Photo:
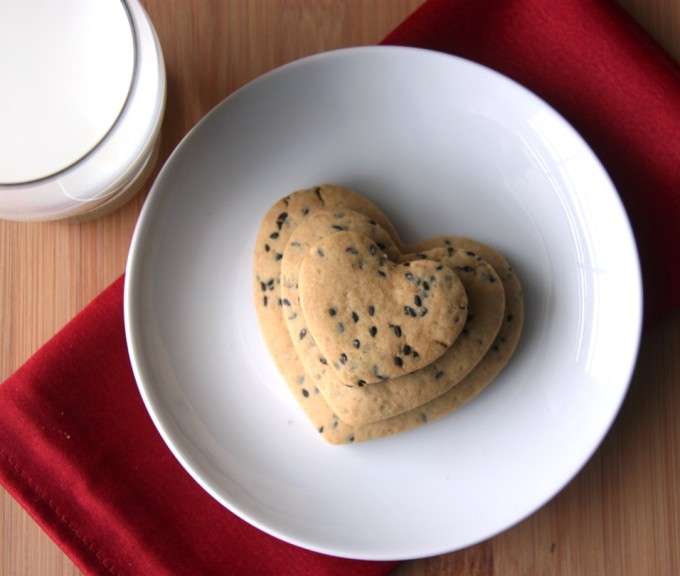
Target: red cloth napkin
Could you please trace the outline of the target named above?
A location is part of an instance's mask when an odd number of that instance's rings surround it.
[[[0,480],[86,574],[121,574],[346,575],[367,576],[391,573],[396,564],[333,558],[288,545],[255,529],[220,506],[185,473],[159,437],[138,395],[127,353],[123,325],[122,278],[114,283],[0,387]],[[604,0],[430,0],[386,39],[386,43],[420,46],[454,53],[484,63],[522,82],[558,109],[594,147],[616,184],[630,214],[638,240],[645,277],[648,321],[660,319],[680,302],[680,269],[672,266],[680,204],[676,186],[680,181],[680,75],[676,66],[616,6]]]

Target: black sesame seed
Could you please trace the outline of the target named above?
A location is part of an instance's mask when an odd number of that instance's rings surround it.
[[[427,281],[423,281],[423,288],[425,291],[429,291],[430,289],[430,285]]]
[[[428,310],[426,307],[422,307],[419,312],[419,316],[421,317],[425,316],[428,312]]]
[[[352,313],[352,318],[355,323],[357,323],[359,320],[359,316],[354,310]]]
[[[421,307],[422,305],[422,300],[420,296],[419,295],[415,295],[414,299],[414,303],[417,307]]]
[[[275,261],[280,261],[283,257],[284,256],[280,253],[275,253],[274,258]]]
[[[396,337],[401,337],[402,335],[402,331],[400,326],[398,325],[390,325],[391,328]]]
[[[272,232],[269,237],[272,239],[277,239],[279,237],[279,233],[277,232]]]
[[[325,256],[325,254],[322,248],[318,248],[317,251],[318,256],[323,257]]]
[[[435,379],[439,379],[443,377],[444,376],[444,372],[440,370],[435,373]]]
[[[404,313],[409,316],[414,317],[416,317],[416,313],[414,309],[411,307],[407,305],[408,306],[404,306]]]
[[[319,427],[318,430],[319,433],[323,433],[324,429],[324,426],[323,425]]]
[[[380,276],[386,279],[387,275],[384,271],[380,270],[377,271],[377,272],[379,276]]]
[[[360,340],[356,339],[353,340],[353,345],[355,349],[359,349],[361,345]]]
[[[329,315],[332,317],[336,316],[337,312],[337,311],[335,308],[331,307],[328,311]]]
[[[271,249],[269,245],[270,244],[265,244],[264,246],[265,252],[269,252]]]
[[[306,328],[302,328],[300,331],[299,335],[299,339],[302,340],[306,337],[307,333],[307,329]]]
[[[346,231],[347,229],[348,228],[340,225],[333,225],[332,228],[337,231]]]
[[[328,362],[326,358],[322,357],[319,360],[321,364],[326,365],[328,364]]]
[[[348,359],[347,355],[345,353],[341,353],[340,357],[340,361],[343,365],[346,364],[346,363]]]
[[[302,389],[302,394],[306,399],[309,395],[309,393],[306,389]]]
[[[287,212],[282,212],[278,217],[276,223],[279,230],[281,230],[282,227],[288,216]]]
[[[356,255],[358,254],[358,250],[354,247],[350,246],[351,247],[346,248],[346,252],[350,253],[351,254]]]
[[[307,216],[309,213],[309,209],[308,207],[304,207],[302,210],[302,212],[303,216]]]
[[[369,332],[372,337],[375,337],[377,334],[377,327],[373,326],[372,325],[369,329]]]
[[[260,287],[263,292],[267,290],[267,286],[264,282],[260,282]]]
[[[291,305],[290,301],[288,299],[284,298],[283,300],[282,298],[282,304],[285,306],[290,307]]]
[[[267,306],[268,302],[268,297],[265,295],[263,298],[263,305],[266,306]]]
[[[360,379],[359,381],[358,379],[357,385],[360,387],[364,387],[366,385],[366,381],[362,379]]]
[[[414,280],[414,276],[412,272],[408,271],[410,272],[406,272],[405,275],[406,279],[410,281]]]
[[[338,333],[344,333],[345,329],[344,324],[342,323],[338,323],[337,327]]]
[[[412,349],[408,344],[405,344],[402,349],[404,355],[408,355],[411,353]]]
[[[376,255],[377,251],[377,249],[375,245],[371,245],[370,247],[369,245],[369,253],[374,256]]]
[[[403,361],[401,357],[397,356],[394,357],[394,362],[396,366],[401,367],[403,366]]]
[[[369,315],[372,316],[375,314],[375,306],[373,305],[369,305],[368,310]]]

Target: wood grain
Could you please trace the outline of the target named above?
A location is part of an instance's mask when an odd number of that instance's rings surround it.
[[[483,543],[456,553],[404,563],[396,572],[396,576],[454,575],[665,575],[680,574],[680,425],[676,416],[680,410],[680,312],[645,336],[631,391],[612,430],[591,461],[553,501],[517,526]],[[161,164],[185,133],[213,106],[244,83],[288,61],[320,51],[347,46],[377,43],[424,0],[203,0],[197,3],[178,0],[148,0],[144,2],[164,48],[169,91],[161,154]],[[91,222],[24,223],[0,221],[0,380],[4,380],[84,306],[124,271],[131,235],[148,187],[119,211]],[[0,576],[22,575],[73,576],[81,573],[13,499],[0,488]],[[619,0],[621,5],[680,61],[680,3],[669,0]]]

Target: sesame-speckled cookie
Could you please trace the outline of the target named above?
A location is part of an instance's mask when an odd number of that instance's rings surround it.
[[[334,413],[346,424],[359,425],[385,419],[413,409],[441,395],[457,384],[474,368],[491,346],[502,324],[505,304],[505,293],[500,279],[493,268],[476,254],[448,246],[414,254],[405,255],[404,259],[417,260],[425,258],[440,262],[455,271],[462,283],[468,298],[468,306],[466,322],[460,335],[439,359],[421,369],[406,375],[360,388],[344,386],[329,378],[316,379],[318,387]]]
[[[422,251],[403,256],[381,229],[363,215],[349,211],[334,213],[320,211],[301,224],[290,236],[289,245],[284,252],[281,293],[284,301],[285,319],[289,328],[291,339],[301,359],[307,385],[319,390],[335,415],[346,424],[361,424],[391,417],[409,410],[441,395],[464,377],[480,359],[491,344],[501,322],[504,303],[504,293],[500,282],[494,282],[495,270],[475,255],[446,246],[434,251],[436,258],[449,258],[450,267],[456,267],[479,295],[477,301],[486,300],[485,304],[477,305],[480,310],[464,328],[464,338],[459,338],[440,360],[432,363],[412,374],[360,387],[348,387],[335,378],[335,370],[320,353],[299,303],[299,272],[303,262],[319,240],[351,229],[376,239],[392,260],[420,260],[429,257]]]
[[[516,346],[521,332],[523,309],[521,286],[502,256],[487,246],[466,238],[452,237],[430,239],[412,247],[403,247],[389,220],[374,204],[352,191],[338,186],[325,185],[296,192],[278,201],[266,214],[259,229],[254,259],[254,291],[258,318],[273,358],[292,393],[319,434],[329,443],[338,444],[369,440],[415,428],[451,412],[473,398],[491,382],[509,359]],[[385,235],[381,241],[390,258],[399,258],[398,253],[414,252],[416,260],[429,250],[463,253],[473,260],[488,262],[498,274],[505,294],[502,326],[489,350],[477,364],[452,383],[442,378],[429,380],[430,385],[419,388],[419,396],[413,404],[413,386],[404,386],[412,397],[401,405],[400,382],[427,370],[439,373],[437,361],[426,368],[401,377],[371,384],[361,388],[343,388],[350,391],[367,391],[360,406],[369,406],[369,412],[382,405],[389,407],[376,422],[360,423],[367,415],[360,415],[353,425],[338,417],[339,410],[335,397],[329,402],[324,394],[330,395],[341,387],[329,387],[324,379],[318,381],[305,369],[293,344],[283,312],[291,313],[282,296],[281,274],[285,249],[293,232],[311,216],[321,211],[333,213],[342,210],[356,211],[368,217],[369,224]],[[479,314],[470,314],[473,301],[468,293],[468,315],[466,326],[449,350],[463,343],[469,325],[480,318]],[[465,265],[457,273],[465,285]],[[286,288],[293,289],[295,284],[291,283]],[[370,398],[375,402],[372,408]]]
[[[298,291],[301,307],[308,329],[318,348],[313,354],[313,361],[331,366],[333,375],[343,386],[362,386],[399,377],[429,365],[445,353],[462,331],[467,315],[467,294],[457,275],[441,262],[423,259],[396,263],[390,260],[371,238],[353,231],[341,231],[321,239],[312,247],[300,265]]]
[[[331,444],[341,444],[365,441],[399,433],[416,428],[450,414],[476,397],[494,380],[509,361],[517,346],[522,331],[524,312],[523,294],[521,284],[515,273],[502,255],[489,246],[469,238],[457,237],[439,237],[424,241],[409,248],[414,252],[425,252],[434,248],[453,248],[481,258],[491,264],[500,278],[505,294],[505,303],[501,327],[489,350],[474,368],[460,382],[438,397],[416,408],[392,417],[362,425],[349,425],[338,418],[331,409],[319,402],[314,407],[313,421],[319,432]]]
[[[392,238],[398,238],[389,220],[371,201],[349,189],[339,186],[325,184],[311,188],[296,191],[280,199],[265,214],[257,234],[253,263],[255,305],[259,323],[270,353],[277,367],[289,384],[300,377],[299,361],[296,350],[292,345],[283,317],[283,305],[280,293],[281,264],[283,259],[283,253],[291,232],[302,222],[321,210],[355,210],[363,214],[374,222]]]

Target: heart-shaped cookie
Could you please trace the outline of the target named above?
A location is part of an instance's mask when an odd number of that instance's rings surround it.
[[[303,261],[300,270],[298,287],[301,307],[309,330],[319,348],[320,362],[333,367],[335,377],[346,386],[362,386],[399,377],[429,365],[443,355],[463,330],[467,314],[467,294],[458,276],[441,262],[427,260],[393,263],[372,239],[352,231],[342,231],[317,241]]]
[[[327,374],[315,382],[329,406],[344,423],[358,426],[390,418],[429,402],[456,386],[482,359],[492,344],[502,324],[505,305],[505,292],[501,281],[493,267],[476,254],[468,250],[446,246],[404,256],[416,260],[424,258],[443,263],[455,272],[461,281],[468,297],[467,319],[461,334],[440,358],[421,369],[406,375],[360,388],[343,386]]]
[[[489,349],[467,375],[456,384],[440,395],[417,407],[390,417],[364,424],[351,425],[338,418],[321,394],[301,395],[308,402],[301,402],[320,434],[331,444],[343,444],[371,440],[417,428],[450,414],[476,397],[492,382],[511,358],[519,342],[523,327],[524,309],[522,286],[517,276],[503,256],[491,247],[475,240],[463,237],[439,237],[424,241],[410,248],[412,252],[421,253],[435,249],[454,249],[489,263],[497,273],[505,295],[501,326]],[[378,383],[360,390],[369,391],[383,384]],[[307,386],[305,378],[301,387]],[[412,376],[408,375],[391,383]]]
[[[299,304],[299,271],[303,261],[319,240],[342,231],[352,230],[371,237],[394,259],[403,258],[390,236],[371,218],[350,210],[328,211],[320,210],[304,220],[290,233],[281,263],[281,284],[280,299],[283,303],[283,318],[289,330],[289,339],[298,354],[294,361],[287,363],[284,374],[289,385],[296,390],[296,397],[304,399],[303,406],[315,414],[313,421],[317,423],[318,405],[323,399],[338,418],[346,424],[359,425],[391,417],[423,404],[443,394],[463,378],[481,358],[491,343],[502,316],[503,291],[498,282],[494,284],[487,281],[488,276],[495,274],[494,270],[474,255],[455,250],[450,246],[436,250],[437,256],[446,257],[451,266],[464,269],[465,273],[461,275],[466,291],[470,289],[476,309],[474,323],[466,323],[466,338],[459,338],[438,361],[409,374],[360,387],[343,385],[335,377],[335,369],[328,364],[322,364],[318,346],[310,332]],[[427,258],[422,251],[407,255],[411,261]],[[326,431],[324,437],[333,438],[330,431],[338,429],[322,426]]]
[[[264,217],[258,232],[254,258],[254,293],[259,322],[267,345],[276,364],[291,392],[321,436],[332,444],[369,440],[415,428],[451,412],[474,397],[490,383],[512,355],[521,333],[523,311],[522,286],[501,255],[489,247],[470,239],[457,237],[433,238],[410,248],[402,244],[388,219],[372,202],[352,191],[339,186],[324,185],[288,194],[273,205]],[[479,269],[473,273],[471,263],[458,271],[460,278],[469,280],[474,274],[485,275],[481,260],[486,260],[499,275],[505,296],[502,326],[489,350],[480,360],[464,355],[474,366],[453,360],[455,351],[465,343],[478,341],[477,333],[472,329],[481,316],[469,314],[465,329],[441,359],[414,373],[360,387],[349,388],[328,377],[331,372],[325,369],[323,378],[312,376],[300,358],[299,332],[306,325],[297,297],[297,272],[309,246],[293,245],[298,231],[310,242],[319,241],[314,233],[304,230],[312,217],[323,214],[327,221],[323,236],[342,230],[341,224],[332,221],[344,210],[360,212],[363,219],[361,232],[378,236],[392,259],[395,253],[422,252],[413,256],[418,260],[428,250],[446,251],[457,250],[457,257],[479,255]],[[379,409],[378,419],[360,423],[365,414],[351,424],[338,417],[343,402],[338,402],[339,391],[356,394],[350,399],[366,413]],[[447,378],[434,379],[426,375],[440,373],[439,365],[447,365]],[[314,350],[313,338],[305,339],[307,350]],[[284,272],[286,261],[293,262],[287,277]],[[469,298],[469,311],[474,300]]]

